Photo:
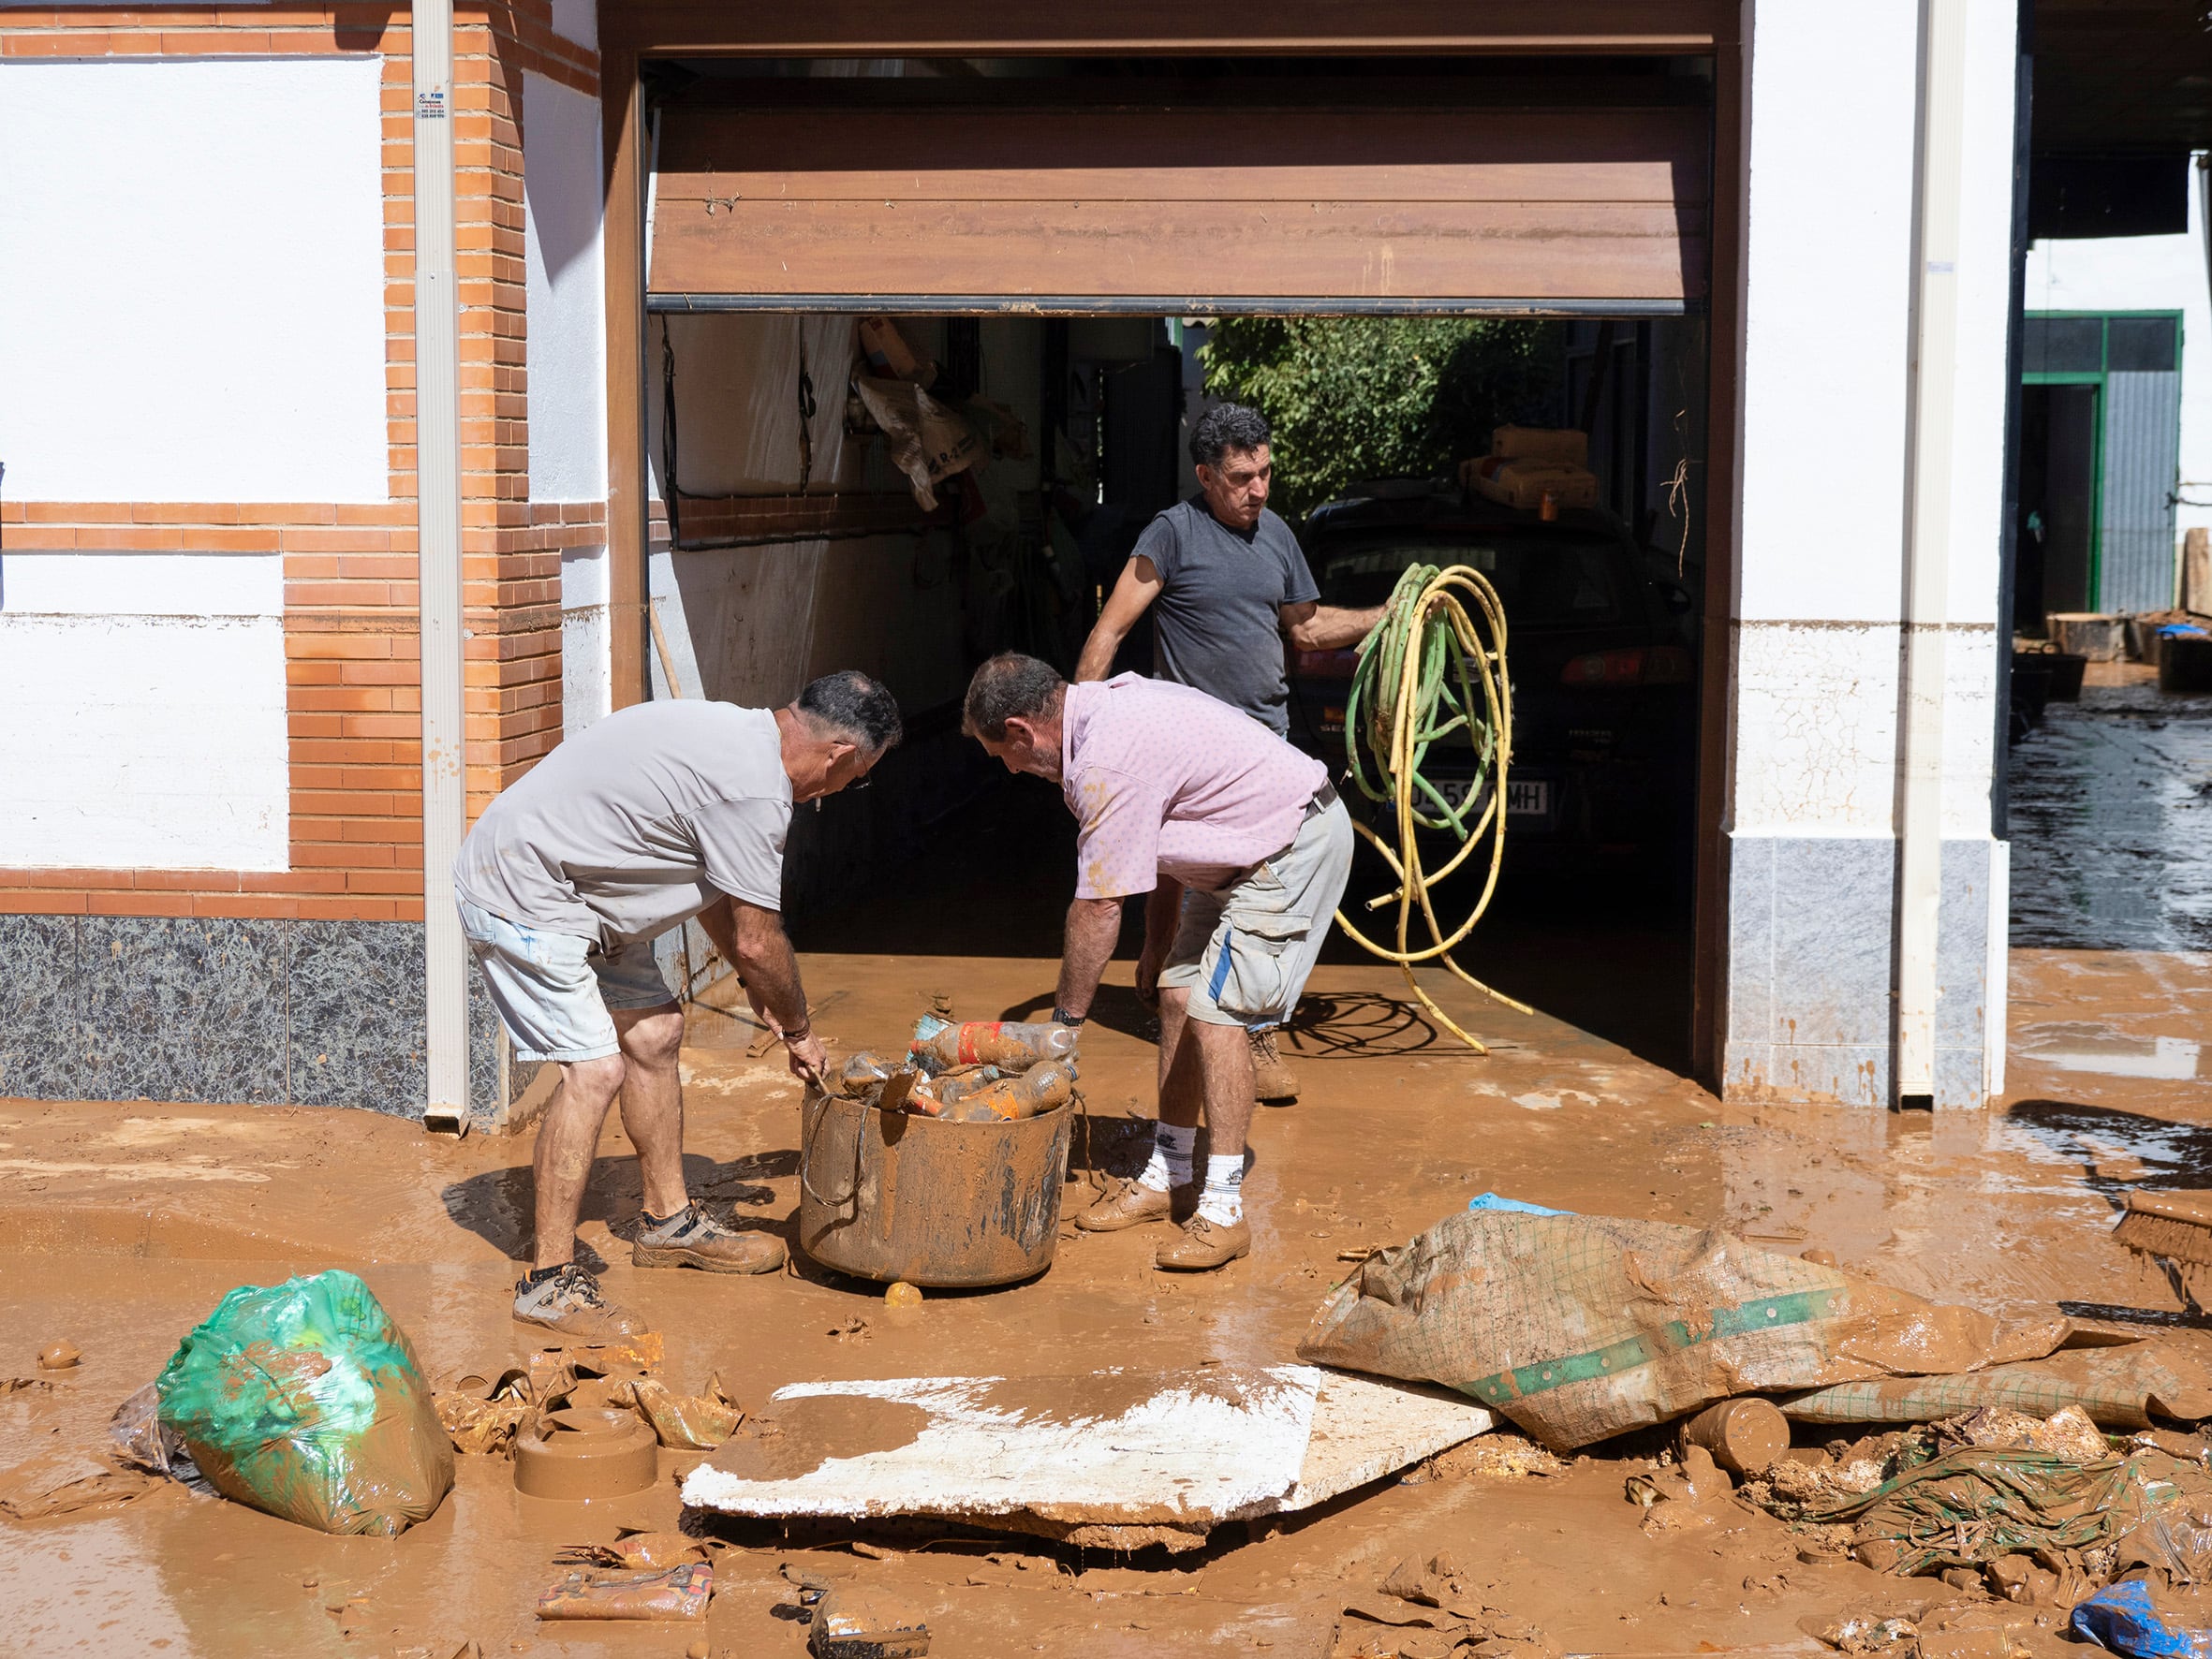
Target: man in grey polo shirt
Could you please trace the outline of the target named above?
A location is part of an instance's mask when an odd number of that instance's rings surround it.
[[[455,891],[465,930],[519,1057],[559,1064],[562,1076],[537,1134],[534,1269],[515,1288],[514,1318],[588,1342],[639,1333],[644,1321],[604,1299],[593,1275],[573,1264],[576,1222],[604,1120],[619,1093],[625,1130],[638,1152],[644,1214],[633,1245],[633,1264],[757,1274],[781,1266],[785,1250],[770,1235],[725,1229],[689,1201],[683,1173],[680,1053],[685,1016],[654,961],[653,940],[694,917],[740,975],[753,1009],[784,1041],[794,1076],[816,1081],[827,1063],[780,918],[784,844],[792,806],[857,785],[903,733],[892,696],[867,676],[847,670],[814,681],[790,706],[769,712],[708,701],[651,702],[616,712],[563,743],[492,803],[465,840],[454,868]]]
[[[1266,507],[1271,480],[1270,428],[1258,410],[1224,403],[1202,415],[1188,442],[1201,492],[1158,515],[1140,538],[1080,655],[1076,682],[1104,681],[1125,637],[1148,609],[1153,611],[1158,677],[1190,685],[1253,716],[1280,738],[1289,734],[1285,639],[1301,652],[1355,646],[1382,618],[1384,607],[1354,610],[1319,605],[1317,585],[1288,523]],[[1140,996],[1154,1004],[1158,974],[1176,930],[1182,897],[1181,885],[1163,877],[1146,903],[1145,944],[1136,975]],[[1298,1083],[1277,1050],[1273,1023],[1249,1032],[1258,1098],[1278,1104],[1296,1099]]]

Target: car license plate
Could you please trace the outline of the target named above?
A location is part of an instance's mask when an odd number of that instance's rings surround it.
[[[1508,816],[1548,816],[1550,813],[1550,782],[1546,780],[1511,780],[1506,792]]]

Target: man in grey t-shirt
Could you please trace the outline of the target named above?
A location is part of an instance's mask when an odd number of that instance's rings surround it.
[[[625,1129],[639,1153],[644,1215],[632,1249],[634,1265],[756,1273],[781,1266],[785,1251],[770,1235],[722,1228],[689,1201],[683,1171],[680,1053],[685,1016],[653,959],[654,939],[694,918],[739,974],[754,1011],[786,1044],[793,1075],[816,1082],[827,1063],[780,918],[784,842],[792,807],[858,784],[903,732],[891,695],[866,676],[848,671],[818,679],[789,706],[770,712],[685,700],[643,704],[611,714],[565,742],[494,800],[462,844],[453,875],[464,930],[519,1057],[559,1064],[562,1074],[538,1129],[536,1155],[534,1270],[516,1286],[514,1317],[587,1342],[639,1333],[644,1322],[603,1299],[594,1277],[573,1264],[575,1225],[606,1114],[619,1093]]]
[[[1355,610],[1319,605],[1319,590],[1290,527],[1265,506],[1271,479],[1270,429],[1257,409],[1220,404],[1200,418],[1188,445],[1202,492],[1156,517],[1137,543],[1081,654],[1074,678],[1079,682],[1105,680],[1123,639],[1148,607],[1153,612],[1158,676],[1195,687],[1252,715],[1282,738],[1289,734],[1285,639],[1301,652],[1335,649],[1358,644],[1382,617],[1384,607]],[[1181,888],[1164,879],[1146,904],[1146,944],[1138,966],[1138,990],[1148,1004],[1179,914]],[[1278,1103],[1295,1099],[1298,1087],[1267,1026],[1250,1034],[1259,1098]]]

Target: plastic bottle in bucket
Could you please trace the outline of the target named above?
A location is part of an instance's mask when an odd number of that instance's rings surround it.
[[[894,1068],[892,1064],[871,1051],[860,1051],[848,1058],[839,1075],[838,1094],[848,1098],[871,1098],[890,1077]]]
[[[937,1109],[931,1114],[951,1122],[1010,1121],[1041,1115],[1071,1099],[1076,1077],[1074,1067],[1064,1060],[1049,1060],[1030,1067],[1020,1075],[985,1080],[966,1078],[939,1079],[934,1091]]]
[[[918,1021],[908,1052],[925,1070],[940,1070],[951,1066],[977,1064],[995,1065],[1007,1072],[1022,1071],[1042,1061],[1063,1059],[1074,1052],[1078,1035],[1076,1028],[1047,1022],[1014,1023],[969,1022],[957,1025],[927,1016]]]

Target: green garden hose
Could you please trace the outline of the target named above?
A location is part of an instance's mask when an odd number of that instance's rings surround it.
[[[1367,910],[1396,906],[1395,947],[1371,940],[1339,910],[1339,926],[1371,953],[1398,966],[1416,997],[1433,1018],[1481,1054],[1487,1047],[1451,1020],[1421,987],[1412,972],[1417,963],[1438,961],[1470,986],[1523,1013],[1533,1011],[1469,976],[1452,957],[1483,914],[1497,887],[1504,845],[1504,802],[1512,744],[1511,689],[1506,668],[1507,624],[1497,594],[1482,575],[1467,565],[1416,565],[1402,573],[1382,620],[1362,644],[1344,718],[1351,782],[1366,799],[1393,807],[1396,846],[1355,818],[1354,827],[1388,862],[1398,887],[1368,902]],[[1481,892],[1466,918],[1448,932],[1431,902],[1431,888],[1453,874],[1484,844],[1490,862]],[[1457,802],[1448,799],[1422,771],[1431,746],[1464,730],[1474,748],[1476,771],[1467,793]],[[1430,870],[1421,849],[1423,833],[1450,835],[1456,844],[1442,863]],[[1415,945],[1410,925],[1417,907],[1430,937],[1426,945]]]

